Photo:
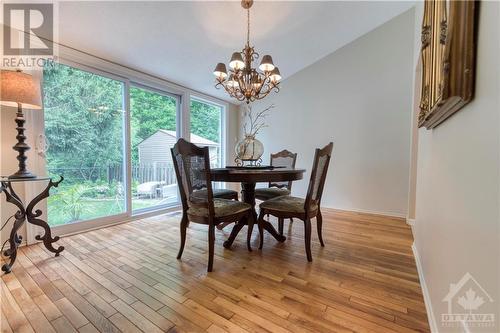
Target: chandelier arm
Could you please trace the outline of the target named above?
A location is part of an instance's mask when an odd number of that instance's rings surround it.
[[[270,87],[270,83],[268,79],[265,79],[258,92],[258,95],[262,94],[266,94],[267,95],[271,89]],[[263,90],[265,87],[266,89],[263,92]]]
[[[269,81],[267,76],[264,76],[263,80],[262,78],[262,74],[259,74],[259,79],[262,79],[262,83],[259,88],[257,92],[256,93],[257,95],[261,94],[261,92],[264,87],[264,86],[268,86],[269,82],[267,81]]]
[[[267,90],[265,93],[256,97],[258,99],[262,99],[266,97],[271,91],[272,90]]]

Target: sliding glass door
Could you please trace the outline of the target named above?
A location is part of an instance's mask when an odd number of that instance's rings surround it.
[[[132,201],[132,209],[134,213],[173,205],[179,202],[176,178],[173,166],[170,149],[177,142],[177,117],[180,97],[133,85],[130,90],[131,156],[131,165],[132,181],[131,185]]]
[[[125,151],[124,82],[97,74],[60,64],[45,68],[43,75],[43,94],[44,100],[45,134],[49,147],[46,153],[48,175],[56,177],[62,175],[65,179],[48,199],[48,222],[52,226],[112,216],[127,212],[126,202]]]
[[[170,150],[179,138],[181,97],[146,85],[132,83],[126,79],[84,67],[73,67],[62,63],[45,67],[43,74],[43,96],[44,100],[45,134],[48,147],[45,153],[47,173],[56,179],[60,174],[65,178],[58,188],[52,192],[47,202],[48,221],[51,226],[60,226],[67,232],[76,232],[87,228],[120,221],[134,215],[179,205],[178,188]],[[184,121],[189,120],[191,132],[183,136],[198,145],[209,147],[212,167],[224,166],[224,107],[198,98],[188,99],[189,113],[184,115]]]

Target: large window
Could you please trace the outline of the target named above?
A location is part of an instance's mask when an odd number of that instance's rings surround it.
[[[125,158],[124,149],[124,83],[99,75],[60,64],[45,68],[43,75],[45,133],[49,146],[46,156],[48,173],[52,176],[63,175],[65,179],[58,188],[48,199],[48,220],[51,225],[57,225],[115,215],[126,211],[126,187],[124,173]]]
[[[223,134],[222,136],[223,107],[218,105],[193,98],[191,100],[190,107],[191,111],[190,114],[191,142],[200,146],[208,146],[211,160],[211,167],[220,167],[224,166],[223,155]]]
[[[131,158],[132,182],[132,207],[134,211],[178,203],[176,178],[171,157],[170,149],[177,140],[177,122],[178,98],[173,96],[138,87],[130,87],[131,129],[131,145],[132,149]]]

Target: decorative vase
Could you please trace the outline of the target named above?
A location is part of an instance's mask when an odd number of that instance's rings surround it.
[[[236,156],[237,156],[235,161],[238,166],[243,166],[247,161],[250,166],[260,165],[262,160],[261,157],[264,152],[264,147],[262,143],[252,135],[245,135],[245,138],[238,143],[235,148]]]

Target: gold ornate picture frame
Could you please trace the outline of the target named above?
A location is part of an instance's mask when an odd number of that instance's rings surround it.
[[[424,6],[424,13],[421,38],[422,42],[421,54],[422,64],[422,76],[419,121],[419,127],[434,128],[440,124],[472,100],[474,95],[475,63],[476,54],[478,10],[479,5],[478,1],[470,0],[426,0]]]

